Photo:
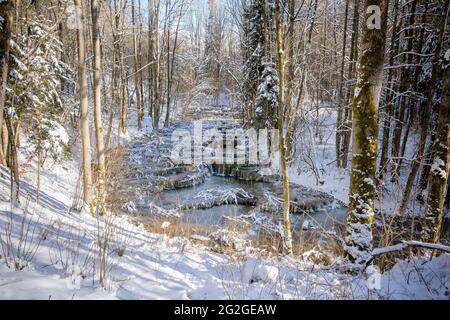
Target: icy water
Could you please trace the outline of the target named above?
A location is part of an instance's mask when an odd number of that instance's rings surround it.
[[[199,192],[213,189],[222,190],[230,188],[241,188],[247,192],[260,194],[267,190],[275,189],[270,183],[269,183],[238,180],[232,177],[225,177],[213,175],[206,179],[204,183],[198,185],[190,188],[185,188],[173,190],[165,191],[159,194],[153,195],[150,197],[150,201],[159,206],[163,207],[167,206],[174,207],[186,203],[190,203]]]
[[[150,196],[149,201],[160,207],[166,207],[174,208],[182,204],[191,203],[196,201],[196,196],[200,192],[213,189],[222,190],[230,188],[240,188],[251,194],[263,194],[266,190],[273,191],[277,190],[274,184],[262,182],[255,182],[239,180],[231,177],[213,176],[207,178],[205,182],[195,187],[166,191]],[[234,218],[252,213],[255,209],[254,207],[245,205],[227,204],[205,209],[194,209],[186,210],[180,220],[180,222],[192,224],[196,224],[221,227],[225,225],[229,219],[227,217]],[[341,225],[345,222],[346,212],[346,208],[337,208],[335,209],[325,208],[309,213],[300,213],[291,215],[291,220],[293,229],[300,229],[307,224],[310,226],[326,230],[332,229],[337,226]],[[265,213],[275,222],[280,218],[273,214]],[[305,225],[306,219],[308,221]]]
[[[171,134],[177,127],[192,132],[192,125],[186,122],[176,124],[172,127],[161,131],[160,143],[156,143],[154,139],[147,137],[136,141],[129,147],[130,167],[130,174],[127,181],[123,184],[125,190],[131,190],[137,197],[132,200],[140,217],[148,217],[148,222],[162,217],[178,224],[195,225],[201,230],[210,230],[229,227],[230,223],[257,231],[261,229],[277,232],[281,230],[282,190],[282,182],[277,178],[272,179],[268,176],[258,176],[260,167],[244,166],[225,168],[210,166],[177,166],[170,162],[170,152],[173,148]],[[324,233],[340,229],[345,220],[346,210],[329,195],[295,184],[291,184],[291,219],[294,236],[304,230],[318,230]],[[237,128],[238,124],[210,122],[202,123],[206,128]],[[226,172],[229,176],[217,175],[217,172]],[[209,147],[203,146],[205,152],[210,152]],[[275,182],[262,182],[262,180]]]

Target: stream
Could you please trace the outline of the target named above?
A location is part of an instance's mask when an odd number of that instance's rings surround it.
[[[128,162],[127,173],[119,191],[126,195],[127,203],[123,208],[143,221],[148,218],[150,222],[155,216],[166,217],[180,225],[204,226],[204,235],[213,230],[225,228],[232,222],[236,225],[250,225],[249,232],[254,233],[262,229],[279,234],[281,229],[282,197],[282,182],[278,176],[262,174],[262,166],[233,164],[229,165],[212,165],[204,164],[196,165],[176,164],[169,158],[173,145],[171,136],[174,130],[181,129],[192,132],[192,124],[180,122],[170,128],[161,130],[158,144],[155,137],[143,136],[130,143],[127,154]],[[290,201],[291,220],[294,238],[302,237],[303,233],[314,230],[318,233],[333,233],[340,230],[346,216],[346,208],[338,201],[328,194],[296,184],[290,183]],[[207,121],[203,126],[220,130],[224,128],[237,127],[237,124],[211,121]],[[203,143],[203,149],[209,148],[208,143]]]

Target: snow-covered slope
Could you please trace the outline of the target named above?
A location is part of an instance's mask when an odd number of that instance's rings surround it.
[[[353,299],[365,299],[369,297],[365,276],[353,276],[341,273],[337,269],[323,268],[298,257],[280,258],[261,258],[242,253],[229,256],[211,252],[206,248],[181,238],[168,239],[164,235],[148,233],[142,226],[134,225],[125,217],[95,219],[85,212],[69,212],[79,173],[76,157],[61,164],[47,164],[42,177],[41,204],[35,205],[35,163],[23,166],[21,188],[21,206],[11,208],[9,201],[9,172],[4,168],[0,168],[0,229],[3,245],[0,249],[0,299]],[[371,293],[370,297],[403,299],[407,298],[444,299],[450,285],[450,255],[443,255],[429,262],[419,259],[409,262],[402,262],[381,277],[381,290]],[[99,259],[98,240],[108,223],[112,226],[113,234],[108,244],[105,283],[105,289],[99,286]],[[14,244],[11,248],[17,248],[22,239],[20,259],[14,259],[18,252],[13,252],[8,257],[6,244],[10,241]]]

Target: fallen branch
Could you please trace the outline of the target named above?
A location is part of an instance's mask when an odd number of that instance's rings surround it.
[[[446,246],[441,244],[428,243],[417,241],[409,240],[411,241],[403,241],[395,245],[379,248],[377,248],[372,251],[372,256],[370,260],[366,264],[367,267],[377,256],[394,252],[401,251],[409,247],[419,247],[433,250],[437,250],[445,252],[450,254],[450,246]]]
[[[381,248],[374,249],[372,253],[373,258],[374,257],[380,255],[397,251],[400,251],[405,249],[408,247],[419,247],[428,249],[437,250],[445,252],[450,253],[450,246],[446,246],[441,244],[429,243],[422,242],[416,241],[402,241],[401,243],[394,245]]]

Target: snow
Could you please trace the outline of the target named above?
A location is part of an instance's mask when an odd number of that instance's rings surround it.
[[[437,157],[435,157],[431,169],[431,173],[432,171],[433,175],[438,176],[443,180],[445,180],[447,177],[447,172],[444,170],[445,166],[445,162],[441,159]]]
[[[162,229],[166,229],[170,226],[170,222],[166,221],[164,221],[161,226]]]
[[[450,49],[447,49],[444,55],[444,60],[448,61],[449,59],[450,61]]]
[[[248,241],[240,239],[233,253],[221,254],[213,251],[209,245],[198,244],[185,238],[169,238],[165,235],[150,233],[140,224],[131,223],[128,216],[93,218],[86,212],[75,212],[70,210],[79,172],[79,158],[78,151],[74,145],[74,159],[56,163],[49,161],[45,163],[41,178],[41,204],[35,206],[36,162],[27,160],[22,153],[20,160],[27,169],[22,173],[21,190],[21,208],[11,208],[9,201],[9,172],[0,166],[0,232],[3,242],[10,224],[12,242],[18,244],[21,232],[20,221],[25,217],[32,227],[36,226],[35,240],[28,240],[33,247],[39,240],[39,245],[32,259],[21,259],[21,271],[6,267],[4,251],[0,249],[0,299],[218,299],[222,300],[237,299],[367,299],[369,295],[365,276],[342,273],[338,266],[326,267],[310,261],[310,255],[283,257],[252,252]],[[449,299],[446,295],[450,286],[450,254],[443,254],[436,258],[415,258],[409,261],[399,261],[393,269],[381,275],[381,289],[370,293],[370,297],[376,299]],[[98,234],[110,220],[113,232],[109,245],[105,288],[99,287],[98,270]],[[334,170],[330,168],[324,175],[325,184],[316,188],[323,190],[334,190],[334,195],[344,200],[347,186],[345,171]],[[222,232],[216,233],[214,238],[236,244],[235,234]],[[296,177],[303,184],[314,184],[312,179],[302,179],[308,175],[304,173]],[[137,209],[133,203],[127,203],[123,205],[131,212]],[[340,184],[330,183],[333,176],[341,176]],[[164,221],[158,226],[165,230],[169,227],[169,221]],[[133,130],[129,129],[125,141],[133,139]],[[200,240],[212,239],[197,235]],[[320,251],[314,250],[314,255],[320,255]],[[329,160],[321,159],[322,164]]]
[[[131,224],[126,216],[118,217],[114,222],[118,231],[112,246],[125,248],[123,256],[112,255],[110,263],[111,271],[106,289],[99,288],[97,281],[90,276],[89,267],[84,264],[85,259],[92,261],[93,245],[96,241],[97,221],[86,213],[69,212],[68,208],[78,172],[76,161],[62,165],[50,164],[43,173],[42,204],[37,212],[42,212],[40,223],[49,230],[47,238],[43,240],[34,260],[20,272],[6,267],[4,260],[0,260],[0,299],[225,299],[315,299],[368,298],[364,279],[355,278],[332,269],[326,269],[300,258],[263,258],[243,253],[243,258],[214,253],[185,239],[175,238],[165,240],[163,235],[148,233],[143,227]],[[379,293],[379,298],[408,298],[445,299],[445,291],[450,285],[449,265],[450,255],[446,254],[430,261],[417,259],[409,263],[402,262],[392,270],[382,276],[382,289]],[[8,173],[2,168],[0,184],[2,190],[0,220],[0,225],[5,227],[10,211],[7,201]],[[32,194],[31,172],[23,182],[22,190]],[[19,216],[20,212],[15,209],[12,216]],[[420,269],[426,282],[422,283]],[[19,231],[16,227],[14,233],[16,238]],[[74,259],[78,249],[79,258]],[[161,227],[168,226],[165,221]]]
[[[336,124],[335,114],[326,109],[320,109],[320,122],[323,122],[323,137],[327,137],[321,143],[315,139],[311,142],[311,138],[307,139],[306,134],[301,136],[307,141],[301,141],[298,150],[310,151],[308,155],[298,154],[299,159],[292,163],[289,169],[289,175],[290,181],[317,190],[325,192],[330,194],[343,203],[348,204],[349,189],[350,181],[350,161],[347,169],[343,169],[337,168],[335,161],[335,122]],[[316,169],[320,174],[319,182],[311,166],[316,165]]]
[[[279,276],[279,269],[275,266],[268,265],[264,265],[264,262],[260,261],[253,257],[249,257],[246,261],[244,265],[244,269],[242,275],[244,283],[251,283],[260,281],[265,282],[276,282]]]
[[[409,246],[416,247],[420,247],[429,249],[438,250],[445,252],[450,253],[450,246],[446,246],[441,244],[430,243],[426,243],[418,241],[402,241],[401,243],[394,245],[386,247],[374,249],[372,254],[374,255],[374,256],[402,250],[406,249]]]

